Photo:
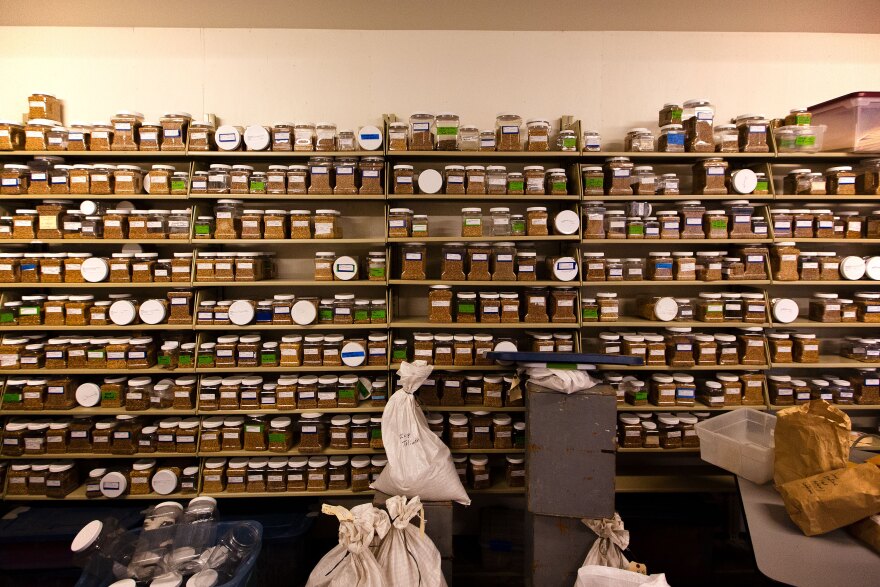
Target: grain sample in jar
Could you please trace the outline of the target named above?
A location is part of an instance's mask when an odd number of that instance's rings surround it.
[[[413,179],[414,173],[412,165],[401,164],[397,164],[393,166],[392,180],[393,178],[393,193],[399,195],[411,195],[415,193]]]
[[[744,365],[763,365],[767,363],[767,357],[765,351],[765,346],[766,342],[763,333],[763,329],[759,327],[748,327],[739,329],[738,341],[739,345],[739,362]]]
[[[522,149],[521,142],[521,134],[522,118],[515,114],[502,114],[496,117],[495,129],[496,137],[496,151],[519,151]]]
[[[479,208],[472,208],[462,208],[461,213],[462,222],[461,227],[461,236],[466,237],[478,237],[482,236],[483,229],[482,222],[482,210]]]
[[[527,208],[526,221],[527,219],[526,230],[527,236],[547,236],[549,233],[547,224],[548,216],[546,207],[537,206],[539,207],[531,207]]]
[[[451,304],[453,295],[450,286],[440,285],[436,285],[429,288],[428,303],[429,301],[429,314],[428,318],[430,322],[452,322]]]
[[[340,221],[340,212],[336,210],[316,210],[314,217],[314,239],[334,239],[343,238],[342,227]]]
[[[408,280],[424,280],[426,273],[426,247],[424,243],[407,243],[402,247],[401,256],[401,279]],[[488,253],[486,256],[486,264],[488,267]]]
[[[694,183],[693,190],[695,194],[714,195],[723,195],[728,193],[725,176],[729,164],[721,158],[714,157],[701,160],[693,166],[693,171]]]

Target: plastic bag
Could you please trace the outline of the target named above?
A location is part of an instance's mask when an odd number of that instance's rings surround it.
[[[404,496],[393,496],[387,500],[385,506],[392,520],[393,529],[389,532],[379,548],[376,558],[386,575],[388,587],[447,587],[441,569],[441,555],[432,541],[424,532],[424,511],[419,497],[412,498],[408,503]],[[419,528],[411,524],[411,520],[418,514],[423,522]]]
[[[469,506],[470,500],[456,472],[449,448],[430,430],[424,415],[412,395],[430,374],[433,368],[420,361],[415,363],[403,363],[398,371],[401,387],[389,399],[382,416],[382,432],[388,464],[370,488],[391,495],[418,496],[427,501],[455,501]]]
[[[323,504],[322,513],[336,515],[340,522],[339,535],[339,544],[324,556],[310,574],[306,587],[388,587],[384,574],[371,549],[375,538],[383,539],[390,528],[390,523],[387,513],[368,503],[356,506],[349,511],[345,507]]]
[[[589,371],[577,369],[556,369],[544,367],[529,367],[526,371],[528,375],[530,384],[549,390],[570,394],[589,389],[601,383],[589,375]]]
[[[665,574],[646,575],[621,569],[595,565],[581,567],[578,572],[578,577],[574,587],[630,587],[635,586],[670,587],[665,578]]]
[[[594,519],[583,519],[582,522],[599,537],[588,552],[583,564],[584,567],[592,565],[626,569],[630,563],[623,553],[629,543],[629,532],[625,529],[619,514],[615,512],[612,518]]]

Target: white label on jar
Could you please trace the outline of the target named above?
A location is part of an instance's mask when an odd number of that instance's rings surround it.
[[[819,266],[818,262],[805,262],[803,263],[802,264],[802,268],[805,269],[817,269]]]
[[[484,177],[480,175],[471,175],[469,178],[469,182],[472,183],[483,183],[484,179]]]
[[[840,185],[853,184],[855,183],[855,177],[839,177],[838,180],[838,184]]]
[[[425,356],[429,357],[433,355],[431,350],[426,350],[422,349],[420,350],[415,350],[415,356]]]
[[[436,301],[432,301],[432,306],[437,307],[446,307],[450,306],[450,302],[446,300],[434,300]]]
[[[641,275],[643,272],[643,270],[639,268],[631,268],[627,271],[629,275]]]
[[[389,220],[389,228],[401,228],[405,226],[406,222],[405,220]],[[298,226],[304,226],[308,224],[307,222],[303,222]],[[294,223],[295,227],[299,224]]]
[[[707,175],[724,175],[724,169],[720,167],[711,167],[707,168]]]
[[[26,220],[14,220],[13,225],[15,226],[31,227],[33,224],[32,220],[28,219]]]

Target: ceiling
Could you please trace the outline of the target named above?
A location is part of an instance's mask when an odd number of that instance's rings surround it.
[[[697,2],[673,2],[662,0],[429,0],[206,0],[0,0],[0,26],[152,27],[418,30],[649,31],[818,32],[833,33],[877,33],[880,20],[880,0],[704,0]]]

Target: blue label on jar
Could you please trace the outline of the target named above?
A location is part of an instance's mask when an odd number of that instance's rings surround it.
[[[674,264],[670,263],[663,262],[661,263],[656,263],[655,265],[656,269],[672,269],[673,265]]]
[[[685,135],[677,133],[670,133],[666,135],[667,139],[667,145],[684,145],[685,139]]]
[[[366,133],[360,135],[360,138],[364,140],[378,140],[382,137],[378,134],[374,133]]]
[[[361,358],[365,357],[365,352],[363,351],[353,351],[351,352],[345,352],[341,353],[341,357],[344,358]]]

